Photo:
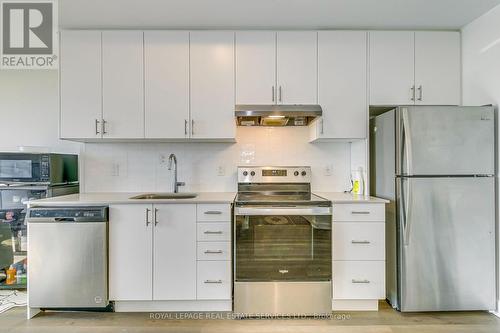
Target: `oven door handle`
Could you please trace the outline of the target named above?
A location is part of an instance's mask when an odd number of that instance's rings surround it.
[[[277,215],[332,215],[332,207],[307,206],[294,206],[280,207],[258,206],[254,206],[248,207],[243,206],[239,207],[235,207],[235,214],[236,216]]]

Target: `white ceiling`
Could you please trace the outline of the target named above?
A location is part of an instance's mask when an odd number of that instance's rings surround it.
[[[64,28],[244,28],[311,29],[339,28],[344,29],[354,28],[365,29],[458,29],[470,22],[500,3],[500,0],[59,0],[60,25]]]

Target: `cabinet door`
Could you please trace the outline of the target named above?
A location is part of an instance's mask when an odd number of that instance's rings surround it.
[[[276,104],[276,33],[264,31],[242,31],[236,33],[236,104]]]
[[[416,104],[423,105],[459,105],[461,102],[461,84],[460,75],[461,71],[460,50],[460,32],[415,32],[415,74],[416,96]]]
[[[143,74],[143,33],[139,31],[103,31],[102,35],[103,87],[103,118],[106,122],[103,137],[108,138],[144,138],[144,111],[143,88],[144,79]]]
[[[375,31],[369,33],[370,37],[370,105],[391,105],[414,104],[414,33],[405,31]]]
[[[319,138],[366,138],[366,125],[368,121],[367,90],[367,33],[359,31],[320,31],[318,35],[319,103],[322,107],[323,113],[319,131]]]
[[[192,300],[196,299],[196,266],[197,259],[196,240],[196,205],[190,204],[159,204],[154,206],[155,223],[154,238],[154,248],[153,255],[154,259],[153,300]]]
[[[286,31],[288,32],[277,32],[277,81],[278,91],[277,95],[279,104],[317,104],[317,32],[307,31]]]
[[[191,49],[190,53],[191,119],[191,137],[207,139],[234,139],[235,133],[234,109],[235,101],[234,72],[234,33],[223,31],[196,31],[190,33]]]
[[[151,221],[151,212],[152,206],[144,204],[135,204],[131,205],[109,205],[109,294],[110,300],[122,301],[133,300],[152,300],[152,239],[153,227]]]
[[[189,107],[189,33],[181,31],[144,31],[145,77],[145,138],[184,138],[188,136]]]
[[[102,117],[101,60],[101,31],[81,31],[70,30],[61,32],[61,44],[60,83],[61,103],[60,134],[61,138],[101,138],[100,123]]]

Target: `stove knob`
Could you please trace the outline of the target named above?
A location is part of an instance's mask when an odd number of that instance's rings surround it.
[[[247,176],[248,175],[248,171],[243,171],[243,176]]]
[[[255,172],[253,171],[251,171],[250,175],[253,176],[255,176]]]
[[[298,176],[299,174],[298,170],[297,172],[296,170],[294,173],[294,176]]]
[[[301,174],[302,176],[306,176],[306,171],[302,171]]]

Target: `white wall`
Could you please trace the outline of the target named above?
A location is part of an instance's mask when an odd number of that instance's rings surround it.
[[[17,151],[20,146],[40,147],[43,151],[62,152],[79,152],[80,144],[58,140],[58,119],[59,115],[58,92],[58,76],[57,71],[41,70],[0,70],[0,151]]]
[[[474,105],[493,104],[498,107],[500,104],[500,5],[474,21],[463,28],[462,33],[463,85],[463,101],[464,105]],[[497,280],[497,294],[500,289],[500,284]],[[500,253],[497,252],[497,258],[500,258]],[[497,152],[497,159],[500,155],[500,152]],[[500,310],[500,303],[496,310]],[[497,122],[499,118],[497,113]],[[499,203],[497,200],[497,207]],[[500,239],[499,235],[496,236]]]
[[[308,131],[307,127],[283,128],[241,128],[237,129],[237,143],[161,143],[125,144],[121,143],[103,144],[85,144],[84,161],[85,159],[84,173],[85,185],[83,189],[87,192],[125,191],[170,191],[172,173],[168,171],[167,164],[160,161],[160,154],[167,158],[170,153],[176,153],[179,165],[178,181],[186,181],[186,187],[181,191],[235,191],[237,186],[236,169],[238,165],[312,165],[313,180],[312,185],[315,191],[343,191],[350,188],[349,177],[351,165],[349,143],[308,143]],[[325,176],[326,165],[332,165],[332,175]],[[226,171],[224,176],[218,175],[220,166]]]

